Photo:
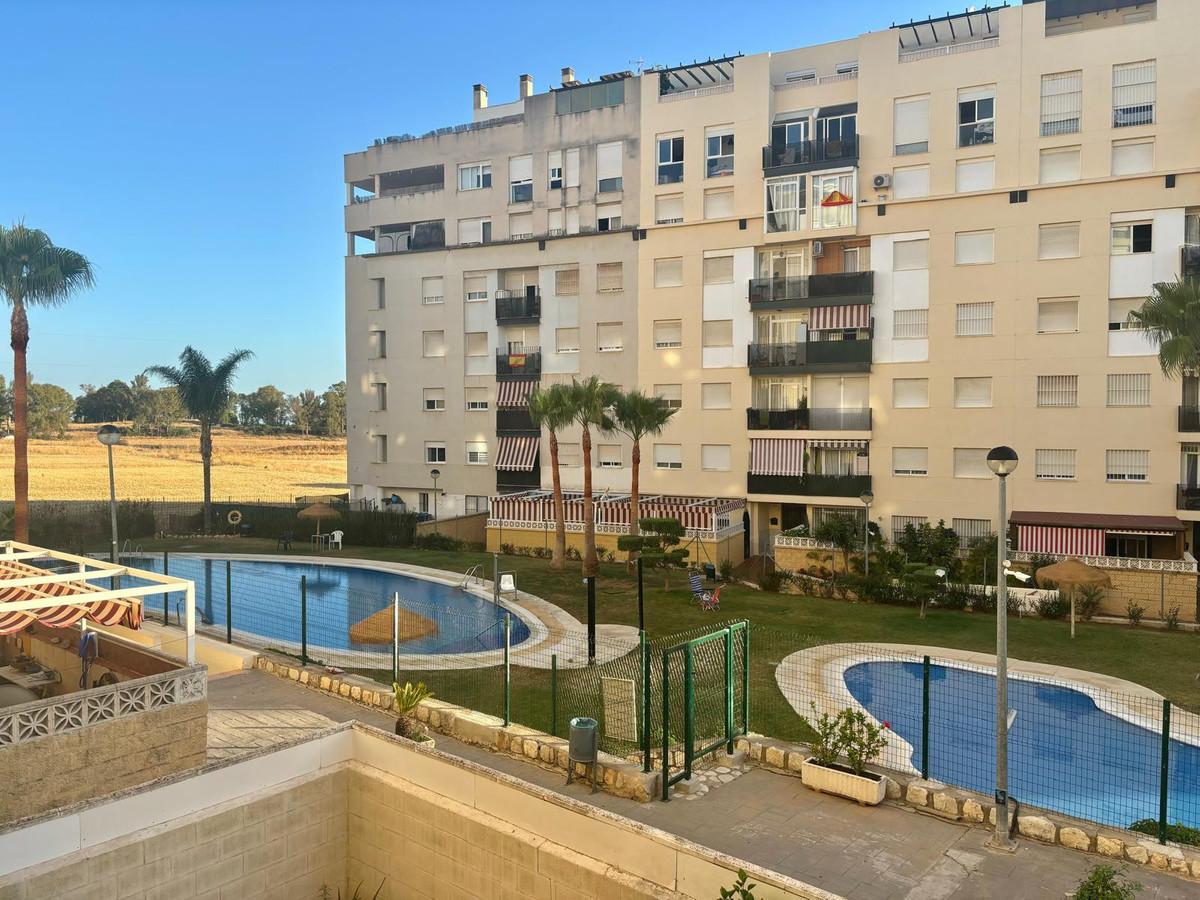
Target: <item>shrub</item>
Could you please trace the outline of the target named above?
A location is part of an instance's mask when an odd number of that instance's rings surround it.
[[[514,545],[510,543],[500,543],[500,553],[504,555],[516,555],[516,549]]]
[[[418,549],[456,552],[462,549],[462,542],[450,536],[436,532],[415,536],[412,546]]]
[[[1036,609],[1039,616],[1046,619],[1061,619],[1070,612],[1070,601],[1060,593],[1045,592],[1040,595],[1036,602]]]
[[[803,723],[812,731],[814,736],[809,742],[811,757],[817,763],[824,766],[831,766],[837,763],[841,752],[838,717],[832,716],[824,712],[818,716],[815,703],[809,703],[815,718],[801,717]]]
[[[1136,627],[1140,624],[1145,612],[1145,607],[1132,599],[1127,602],[1127,616],[1131,625]]]
[[[1200,846],[1200,829],[1193,828],[1178,822],[1174,824],[1169,824],[1166,829],[1166,836],[1169,841],[1195,846]],[[1154,819],[1141,819],[1128,826],[1130,830],[1156,837],[1158,836],[1158,821]]]
[[[1174,605],[1167,610],[1165,617],[1165,625],[1168,630],[1177,630],[1180,625],[1180,614],[1181,610],[1179,605]]]
[[[1086,586],[1079,589],[1076,595],[1076,611],[1079,617],[1084,620],[1090,620],[1097,613],[1104,597],[1104,590],[1098,586]]]
[[[432,697],[432,693],[421,681],[414,685],[408,681],[402,686],[394,681],[393,686],[394,698],[397,715],[396,734],[414,740],[423,740],[428,736],[424,726],[414,719],[415,712],[421,702],[426,699]]]
[[[720,900],[755,900],[753,889],[758,885],[748,882],[748,875],[745,870],[739,869],[737,878],[731,888],[720,888]]]
[[[731,581],[734,567],[730,559],[727,558],[722,560],[718,566],[718,571],[722,581]]]
[[[758,585],[764,592],[779,593],[783,584],[783,574],[778,570],[774,569],[764,570],[758,579]]]
[[[572,546],[567,546],[565,553],[565,559],[573,561],[578,561],[582,558],[579,549]]]
[[[1125,875],[1109,865],[1095,865],[1078,885],[1073,896],[1075,900],[1132,900],[1142,888],[1140,884],[1126,880]]]
[[[866,764],[877,757],[887,744],[883,728],[870,720],[862,710],[844,709],[838,715],[838,737],[842,752],[855,774],[862,776],[866,770]]]

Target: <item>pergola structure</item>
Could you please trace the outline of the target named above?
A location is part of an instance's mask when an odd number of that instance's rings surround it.
[[[186,652],[188,664],[195,664],[195,587],[189,580],[14,541],[0,542],[0,634],[15,633],[36,622],[48,627],[68,627],[89,621],[102,625],[121,625],[139,629],[143,619],[143,597],[183,592],[185,601]],[[121,587],[121,578],[136,580],[137,584]]]

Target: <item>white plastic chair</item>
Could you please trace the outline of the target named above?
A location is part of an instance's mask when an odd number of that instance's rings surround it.
[[[500,576],[500,587],[499,589],[501,593],[515,593],[516,589],[514,577],[512,573],[502,573]]]
[[[329,533],[328,538],[328,545],[331,550],[335,547],[340,550],[343,549],[343,536],[344,532],[340,530],[336,530]]]

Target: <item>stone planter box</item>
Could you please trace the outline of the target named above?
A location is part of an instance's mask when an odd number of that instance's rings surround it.
[[[886,791],[886,782],[883,776],[870,772],[861,776],[855,774],[847,768],[840,766],[833,768],[818,764],[811,757],[802,762],[801,767],[802,782],[807,786],[820,792],[844,797],[856,801],[862,805],[877,805],[883,801]]]

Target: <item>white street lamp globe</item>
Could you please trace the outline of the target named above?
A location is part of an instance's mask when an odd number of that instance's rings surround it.
[[[1017,453],[1009,446],[998,446],[989,451],[986,458],[988,466],[993,473],[1002,478],[1012,473],[1017,467],[1019,459]]]
[[[97,435],[98,441],[102,444],[110,447],[119,444],[122,436],[121,430],[115,426],[110,424],[102,425],[98,430]]]

